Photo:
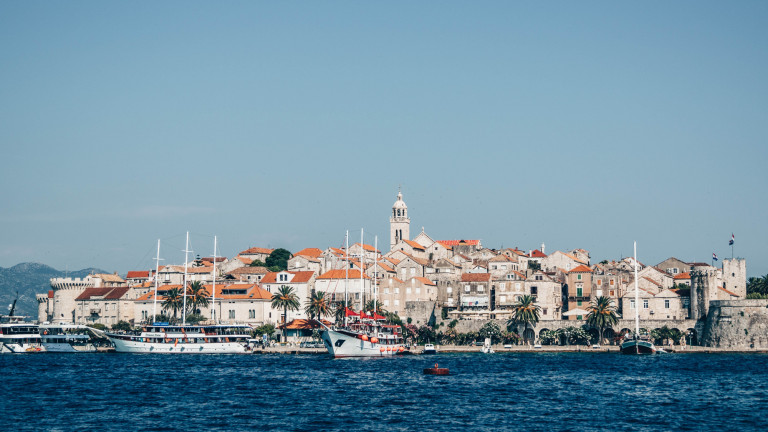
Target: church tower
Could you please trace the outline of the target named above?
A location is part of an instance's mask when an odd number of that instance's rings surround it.
[[[403,240],[409,240],[409,232],[410,220],[407,214],[407,205],[403,202],[401,190],[398,191],[397,199],[392,208],[392,214],[390,218],[390,250],[392,250],[396,244],[400,243]]]

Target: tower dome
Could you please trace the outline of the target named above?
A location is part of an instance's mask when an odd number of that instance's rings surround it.
[[[397,199],[392,208],[392,213],[390,219],[390,250],[401,241],[409,239],[409,230],[410,220],[407,213],[407,206],[402,198],[402,192],[398,191]]]

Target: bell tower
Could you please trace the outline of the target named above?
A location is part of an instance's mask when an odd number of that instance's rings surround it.
[[[392,213],[390,219],[390,250],[392,250],[396,244],[400,243],[403,240],[409,240],[409,232],[410,220],[407,213],[407,207],[402,198],[402,193],[399,189],[397,199],[392,208]]]

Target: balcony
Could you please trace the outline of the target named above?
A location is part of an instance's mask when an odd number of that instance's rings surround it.
[[[101,312],[101,308],[90,308],[90,314],[93,315],[99,315]]]

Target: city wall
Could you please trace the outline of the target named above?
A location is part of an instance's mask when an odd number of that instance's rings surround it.
[[[704,325],[702,339],[702,345],[713,347],[733,349],[768,349],[768,300],[720,300],[710,302],[709,309]]]

